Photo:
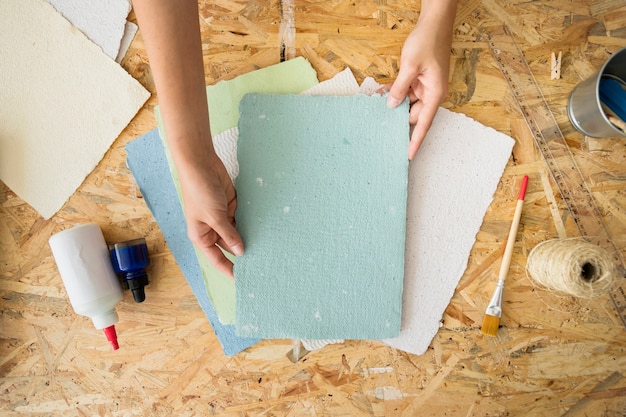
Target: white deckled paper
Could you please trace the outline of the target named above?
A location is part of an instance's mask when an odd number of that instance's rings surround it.
[[[46,0],[60,13],[90,39],[102,48],[103,52],[113,59],[116,59],[120,50],[122,40],[125,34],[126,24],[126,19],[131,9],[130,0]],[[130,32],[137,26],[133,24],[133,26],[129,26]]]
[[[492,200],[500,179],[511,153],[514,143],[512,138],[463,115],[440,108],[425,139],[409,169],[409,185],[407,205],[407,233],[405,259],[405,276],[401,335],[396,338],[383,340],[390,346],[419,355],[424,354],[437,332],[444,312],[467,266],[467,262],[485,213]]]
[[[47,220],[61,207],[98,163],[113,142],[146,101],[150,94],[118,64],[73,26],[49,4],[42,0],[0,1],[0,50],[4,59],[0,63],[0,179],[19,196],[33,207]]]

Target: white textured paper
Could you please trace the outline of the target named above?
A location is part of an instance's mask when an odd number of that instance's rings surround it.
[[[118,64],[102,52],[100,48],[78,31],[49,4],[42,0],[0,1],[0,50],[3,58],[0,62],[0,179],[18,195],[37,210],[46,219],[52,216],[73,193],[101,159],[109,147],[148,98],[150,94]]]
[[[402,323],[400,337],[382,340],[389,346],[418,355],[425,353],[439,328],[442,317],[467,266],[470,252],[514,145],[514,139],[461,114],[440,108],[424,142],[409,168],[406,241]],[[369,77],[359,87],[350,70],[346,69],[333,78],[303,93],[332,95],[371,94],[381,86]],[[235,178],[239,169],[236,156],[238,131],[234,128],[213,137],[217,153],[224,162],[231,178]],[[318,349],[329,343],[340,343],[340,340],[324,341],[303,341],[304,345]]]
[[[463,115],[440,108],[424,141],[409,168],[409,185],[407,207],[407,230],[402,325],[400,337],[383,340],[390,346],[415,354],[423,354],[438,331],[443,314],[467,266],[468,258],[487,209],[491,202],[514,145],[513,139]]]
[[[106,54],[113,59],[117,57],[120,49],[121,41],[125,33],[126,19],[131,9],[130,0],[47,0],[53,7],[97,45],[99,45]]]

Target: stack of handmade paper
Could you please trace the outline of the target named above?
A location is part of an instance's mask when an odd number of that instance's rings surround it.
[[[176,259],[217,334],[226,355],[233,355],[258,341],[257,337],[346,338],[382,339],[391,346],[417,354],[423,353],[436,333],[444,311],[465,268],[471,247],[512,149],[512,139],[459,114],[440,109],[424,145],[407,171],[408,120],[406,108],[387,110],[383,97],[354,96],[360,93],[372,93],[378,85],[368,78],[360,88],[349,69],[318,85],[314,71],[304,59],[299,58],[207,87],[214,144],[238,189],[237,223],[246,244],[246,254],[235,263],[236,284],[212,268],[189,242],[179,199],[175,198],[178,186],[174,166],[168,163],[167,149],[155,130],[128,144],[128,163],[151,210],[162,229]],[[290,96],[311,87],[308,94],[323,94],[323,98]],[[245,93],[266,93],[244,97],[238,129],[238,108]],[[403,304],[400,300],[401,282],[396,276],[404,276]],[[240,135],[240,166],[237,160],[237,141]],[[375,138],[371,144],[365,144],[363,136]],[[320,206],[322,201],[333,202],[329,207]],[[282,240],[262,238],[282,235]]]

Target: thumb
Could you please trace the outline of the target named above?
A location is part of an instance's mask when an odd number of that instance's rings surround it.
[[[238,256],[242,255],[244,251],[243,241],[240,235],[233,225],[229,221],[224,221],[218,225],[214,228],[215,232],[220,236],[220,240],[224,248],[235,255]]]
[[[387,103],[388,107],[393,108],[397,107],[406,97],[408,95],[411,84],[416,76],[411,72],[413,71],[405,70],[402,66],[396,79],[393,83],[387,97]]]

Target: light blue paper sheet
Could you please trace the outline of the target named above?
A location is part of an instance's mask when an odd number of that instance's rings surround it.
[[[202,273],[195,254],[194,248],[187,236],[185,218],[172,179],[158,130],[154,129],[126,145],[127,157],[127,163],[133,174],[143,196],[149,208],[159,225],[176,260],[201,307],[209,320],[222,347],[225,355],[232,356],[256,343],[259,339],[242,338],[235,335],[235,329],[233,325],[224,325],[220,322],[207,294]]]

